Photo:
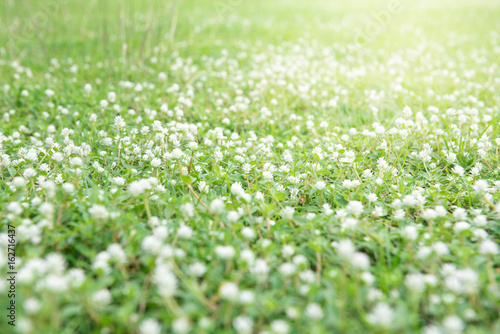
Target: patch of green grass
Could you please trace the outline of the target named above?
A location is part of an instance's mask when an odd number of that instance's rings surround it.
[[[242,1],[238,0],[196,1],[7,1],[0,2],[0,253],[1,333],[332,333],[490,333],[499,331],[499,146],[499,4],[494,0],[466,1],[377,1],[335,2],[319,0]],[[11,299],[16,301],[15,328],[5,315]],[[6,278],[8,271],[16,271],[15,299]],[[9,247],[15,238],[15,264]]]

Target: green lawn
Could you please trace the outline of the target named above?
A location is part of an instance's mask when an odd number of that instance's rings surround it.
[[[0,333],[132,333],[136,334],[187,333],[283,334],[288,333],[500,333],[500,132],[500,2],[493,0],[356,1],[288,0],[143,1],[5,0],[0,2],[0,288]]]

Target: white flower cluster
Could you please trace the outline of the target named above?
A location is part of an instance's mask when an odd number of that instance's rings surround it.
[[[0,97],[4,108],[0,130],[0,249],[0,272],[7,272],[11,261],[5,252],[15,242],[20,333],[86,332],[158,334],[235,332],[240,334],[331,333],[355,332],[492,333],[498,331],[500,236],[500,98],[498,94],[500,41],[497,31],[483,31],[480,46],[461,26],[439,44],[429,32],[407,23],[396,32],[406,37],[400,46],[338,42],[332,45],[311,38],[309,31],[324,30],[345,34],[356,29],[355,21],[305,23],[300,14],[294,24],[303,28],[301,38],[282,40],[290,30],[277,31],[272,43],[242,40],[228,48],[214,41],[209,49],[193,44],[194,36],[214,37],[221,19],[201,17],[194,11],[192,32],[185,36],[186,24],[173,25],[167,39],[152,45],[150,28],[163,25],[140,13],[135,26],[145,33],[137,51],[120,44],[120,54],[103,60],[96,56],[58,57],[30,70],[30,60],[12,61],[0,47]],[[265,15],[256,23],[236,15],[226,15],[222,31],[258,31],[280,26]],[[8,281],[0,280],[0,293],[7,296]],[[122,39],[110,34],[110,42]],[[136,51],[141,60],[131,61]]]

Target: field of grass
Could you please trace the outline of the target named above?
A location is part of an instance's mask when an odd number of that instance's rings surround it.
[[[189,333],[285,334],[290,333],[500,333],[500,2],[496,0],[386,0],[329,1],[325,0],[216,0],[212,1],[108,0],[1,0],[0,11],[0,333],[132,333],[136,334]]]

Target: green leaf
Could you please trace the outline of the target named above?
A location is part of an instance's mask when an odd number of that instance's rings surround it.
[[[316,174],[321,175],[331,174],[331,173],[328,169],[324,168],[319,170],[316,173]]]
[[[271,212],[276,206],[277,205],[269,204],[267,206],[266,204],[264,208],[266,212]]]
[[[287,195],[285,194],[287,193],[281,192],[277,192],[275,196],[278,201],[281,201],[285,199]]]
[[[220,167],[219,165],[215,164],[213,170],[216,176],[219,177],[221,176],[221,172]]]
[[[182,177],[181,178],[183,183],[187,185],[191,184],[192,182],[192,178],[188,175],[182,175]]]

